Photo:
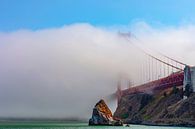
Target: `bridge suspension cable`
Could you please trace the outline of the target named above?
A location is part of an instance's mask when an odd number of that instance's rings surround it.
[[[187,64],[183,63],[180,61],[174,59],[158,51],[154,50],[152,51],[154,51],[160,55],[172,61],[184,66],[190,66]],[[144,42],[138,38],[136,37],[138,36],[136,36],[130,32],[126,33],[123,33],[119,32],[119,36],[120,35],[124,37],[128,38],[129,41],[131,36],[132,37],[138,41],[142,43]],[[135,45],[132,41],[131,43],[133,43]]]
[[[140,80],[137,81],[140,82],[141,79],[141,83],[141,84],[145,84],[144,83],[160,79],[161,78],[168,76],[176,72],[183,71],[183,68],[186,66],[190,66],[186,64],[169,57],[159,52],[155,51],[154,52],[162,58],[160,58],[156,56],[153,55],[141,47],[134,43],[131,39],[132,35],[133,37],[133,38],[140,42],[143,42],[137,38],[137,37],[130,33],[120,33],[119,31],[119,36],[120,36],[130,43],[131,43],[132,46],[145,55],[146,55],[146,58],[142,58],[140,59],[144,61],[142,62],[143,63],[139,62],[140,63],[140,67],[139,68],[140,72],[138,72],[140,75],[138,77]]]
[[[138,46],[133,43],[130,39],[130,38],[132,34],[130,33],[123,33],[119,32],[119,35],[126,39],[127,41],[131,43],[134,47],[150,57],[168,66],[176,69],[179,70],[183,71],[182,67],[178,67],[177,64],[179,64],[184,67],[185,66],[190,66],[188,65],[183,63],[167,56],[159,52],[156,52],[159,54],[164,57],[168,59],[168,62],[162,60],[154,56],[153,56]],[[133,35],[134,38],[140,42],[141,42],[138,38]],[[173,65],[173,63],[170,63],[169,62],[170,59],[172,62],[175,62],[176,65]],[[169,68],[168,69],[169,71]]]

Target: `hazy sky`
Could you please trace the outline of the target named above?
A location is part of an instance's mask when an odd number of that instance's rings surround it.
[[[195,64],[194,56],[195,54],[195,15],[194,0],[164,0],[160,1],[152,0],[148,0],[146,4],[144,0],[137,1],[127,0],[116,1],[112,0],[99,0],[95,1],[91,0],[57,0],[53,1],[45,0],[19,0],[15,1],[11,0],[1,0],[0,3],[0,97],[0,117],[70,117],[89,118],[91,114],[93,105],[100,99],[116,91],[117,81],[122,73],[128,78],[135,78],[139,62],[136,60],[144,57],[138,52],[125,40],[118,35],[118,31],[130,31],[143,42],[133,41],[135,43],[163,53],[176,59],[191,65]]]

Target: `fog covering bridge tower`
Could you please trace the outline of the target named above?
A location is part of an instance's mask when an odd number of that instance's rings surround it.
[[[184,63],[169,57],[159,52],[154,51],[156,52],[151,53],[142,46],[139,46],[138,42],[143,42],[133,35],[134,34],[128,33],[120,33],[119,31],[119,36],[125,39],[126,43],[127,42],[138,51],[142,55],[140,58],[141,61],[137,63],[138,68],[136,69],[138,77],[129,79],[134,82],[131,87],[129,87],[126,89],[122,90],[122,88],[121,83],[118,83],[118,89],[117,93],[118,101],[124,95],[126,95],[132,93],[140,92],[153,93],[158,93],[158,91],[165,89],[170,88],[174,86],[178,87],[182,87],[183,85],[184,94],[185,98],[189,96],[191,92],[195,92],[195,67],[192,67]],[[136,45],[133,40],[137,40]]]

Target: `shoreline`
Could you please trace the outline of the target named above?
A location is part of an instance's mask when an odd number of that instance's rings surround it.
[[[136,124],[130,123],[127,125],[131,125],[129,126],[134,125],[138,125],[151,126],[156,126],[169,127],[185,127],[194,128],[195,126],[191,125],[192,126],[185,126],[172,124],[143,124],[145,123],[141,124]],[[126,124],[125,123],[125,125],[126,125]]]

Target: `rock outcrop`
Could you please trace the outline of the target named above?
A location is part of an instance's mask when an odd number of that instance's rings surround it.
[[[140,124],[142,121],[141,117],[139,113],[148,103],[152,101],[153,97],[153,96],[148,94],[142,93],[138,93],[140,94],[132,94],[122,97],[122,99],[121,99],[117,108],[114,114],[115,117],[119,118],[125,122],[123,123],[129,123]]]
[[[127,95],[122,97],[117,108],[117,109],[114,114],[115,117],[119,118],[125,123],[141,124],[154,125],[162,125],[183,126],[188,126],[195,127],[195,93],[191,94],[188,99],[184,100],[181,94],[182,89],[176,93],[170,93],[166,95],[160,94],[162,95],[156,95],[156,96],[143,93],[133,94]]]
[[[122,121],[114,119],[112,115],[112,112],[111,111],[106,104],[104,100],[100,100],[95,106],[93,109],[92,117],[91,117],[89,121],[89,125],[108,125],[117,126],[121,126],[123,125]]]

